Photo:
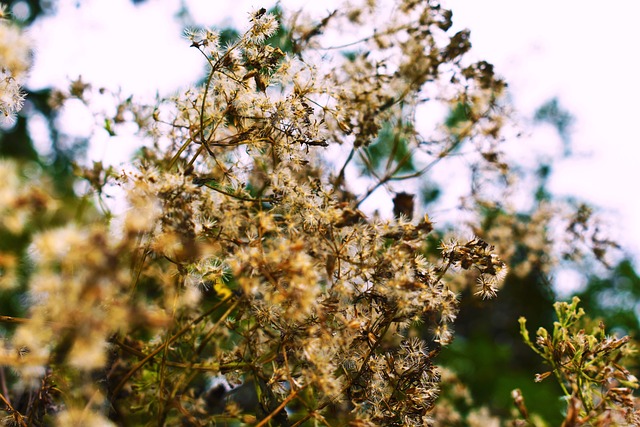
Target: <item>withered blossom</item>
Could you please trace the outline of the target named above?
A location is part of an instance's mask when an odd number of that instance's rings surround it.
[[[507,241],[513,232],[528,234],[527,244],[542,253],[549,242],[531,232],[545,227],[544,218],[523,227],[497,217],[496,227],[476,230],[477,238],[438,241],[429,215],[417,214],[413,194],[391,185],[418,178],[470,140],[477,160],[501,175],[509,171],[500,158],[497,137],[504,119],[499,101],[505,86],[488,62],[470,62],[465,55],[471,48],[468,30],[450,34],[452,14],[435,1],[397,0],[391,14],[380,19],[381,2],[370,0],[341,7],[315,22],[298,13],[287,28],[289,44],[278,43],[278,17],[262,8],[250,13],[248,30],[223,47],[217,30],[188,30],[184,34],[209,68],[202,83],[149,107],[124,100],[106,122],[116,127],[130,116],[151,143],[139,152],[132,165],[119,173],[98,163],[78,170],[98,197],[98,207],[85,216],[79,207],[74,221],[43,228],[32,236],[27,252],[32,271],[28,279],[28,318],[19,320],[0,357],[16,373],[16,388],[38,397],[29,410],[34,425],[44,425],[54,418],[59,425],[138,425],[152,421],[160,425],[206,425],[227,423],[269,425],[425,426],[459,422],[461,416],[437,401],[443,390],[466,401],[469,393],[450,371],[437,367],[437,355],[454,338],[460,280],[473,287],[480,298],[495,298],[508,268],[499,254],[512,255]],[[0,162],[0,176],[7,185],[0,188],[0,227],[16,236],[38,215],[52,215],[59,208],[38,179],[25,187],[16,168]],[[460,113],[459,121],[443,125],[434,135],[422,135],[416,124],[416,111],[427,102],[437,102]],[[361,205],[382,187],[395,196],[392,220],[364,213]],[[369,150],[384,128],[395,131],[389,160],[375,165]],[[124,189],[128,208],[115,219],[101,202],[111,185]],[[327,45],[326,32],[365,28],[375,22],[375,32],[337,46]],[[367,188],[353,188],[345,171],[358,160],[372,177]],[[15,258],[0,251],[0,285],[10,287],[15,275]],[[92,87],[78,79],[67,93],[54,95],[56,105],[73,96],[88,102]],[[628,404],[633,378],[616,373],[620,387],[610,387],[611,399]],[[483,408],[475,408],[468,417],[469,425],[494,425],[496,419]],[[6,400],[13,422],[23,426],[26,418]],[[624,344],[612,339],[601,344],[608,348]]]

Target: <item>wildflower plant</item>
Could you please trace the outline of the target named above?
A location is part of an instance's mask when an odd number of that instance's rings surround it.
[[[606,334],[604,324],[594,322],[586,317],[583,309],[578,307],[579,298],[574,297],[570,303],[557,301],[554,305],[558,320],[554,323],[552,332],[540,327],[536,333],[535,341],[532,341],[526,326],[526,319],[520,318],[520,330],[525,343],[549,365],[550,370],[536,375],[536,382],[542,381],[551,376],[555,377],[563,392],[567,405],[563,426],[598,425],[638,425],[640,421],[640,413],[632,392],[639,387],[638,379],[623,366],[637,353],[628,336],[620,338]],[[521,399],[520,414],[528,418],[524,400],[516,391],[516,400]]]
[[[441,348],[451,342],[458,306],[453,278],[472,276],[478,297],[494,298],[507,269],[491,244],[478,237],[437,241],[428,214],[414,220],[410,196],[396,197],[396,219],[365,215],[359,207],[380,188],[416,179],[456,151],[465,140],[473,149],[470,156],[501,174],[505,171],[496,148],[503,115],[498,101],[505,86],[487,62],[469,62],[464,56],[470,48],[468,31],[449,34],[452,13],[435,2],[401,0],[372,35],[359,36],[355,53],[339,46],[325,46],[321,34],[344,28],[360,29],[377,15],[375,2],[345,7],[316,22],[299,15],[290,28],[288,49],[272,41],[279,28],[277,17],[262,8],[251,13],[247,31],[225,45],[215,29],[187,30],[186,37],[208,66],[202,84],[150,106],[124,101],[114,117],[102,120],[110,129],[130,116],[148,142],[130,166],[118,173],[99,164],[77,170],[101,199],[117,186],[125,192],[127,209],[117,217],[76,214],[76,221],[40,229],[28,247],[27,314],[9,334],[2,356],[2,365],[11,367],[12,393],[1,392],[12,423],[19,425],[113,425],[432,425],[440,419],[435,407],[442,377],[435,360]],[[427,137],[416,125],[417,110],[429,101],[457,110],[456,117]],[[393,135],[386,162],[375,161],[367,149],[379,139],[382,128]],[[356,159],[365,165],[371,180],[364,190],[349,185],[348,169]],[[69,94],[81,98],[91,87],[86,84]]]

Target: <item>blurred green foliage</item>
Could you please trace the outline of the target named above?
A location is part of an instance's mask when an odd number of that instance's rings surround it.
[[[589,277],[584,289],[576,293],[592,318],[602,318],[605,325],[619,335],[629,335],[637,339],[640,331],[640,321],[638,315],[640,311],[640,278],[630,259],[624,259],[611,270],[607,276],[603,277],[594,275]]]
[[[564,156],[569,156],[571,153],[571,128],[575,120],[571,113],[569,112],[561,106],[558,98],[554,97],[539,107],[534,114],[534,123],[545,123],[549,124],[555,128],[563,143],[564,152]]]
[[[369,165],[362,165],[362,172],[370,176],[372,172],[381,175],[386,171],[394,170],[398,173],[410,173],[416,171],[406,138],[402,134],[398,127],[391,123],[385,123],[379,132],[377,139],[364,149],[369,163]]]

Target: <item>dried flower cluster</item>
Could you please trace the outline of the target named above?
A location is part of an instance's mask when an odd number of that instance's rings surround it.
[[[22,107],[24,100],[24,95],[21,87],[24,82],[26,75],[31,63],[31,59],[30,44],[25,34],[15,25],[8,18],[8,14],[6,10],[6,5],[0,5],[0,123],[6,122],[10,123],[13,119],[15,115]]]
[[[428,215],[412,221],[412,202],[397,207],[397,219],[368,218],[358,207],[380,187],[418,177],[453,152],[464,138],[472,142],[477,159],[502,172],[495,146],[502,119],[497,101],[504,87],[487,62],[467,63],[463,57],[470,47],[468,31],[450,35],[451,13],[435,2],[402,0],[371,35],[359,39],[356,52],[322,46],[320,34],[355,26],[378,16],[374,2],[342,9],[315,23],[300,17],[289,33],[290,52],[271,40],[279,29],[276,17],[262,8],[250,14],[250,27],[237,39],[223,46],[216,30],[190,30],[186,36],[209,64],[205,82],[151,108],[124,102],[110,123],[121,123],[128,110],[151,144],[140,152],[132,167],[117,174],[98,163],[80,172],[101,197],[111,184],[125,189],[128,209],[117,219],[76,216],[76,221],[41,228],[29,241],[28,319],[6,319],[18,323],[3,351],[1,364],[12,368],[14,392],[0,394],[9,411],[8,424],[23,425],[139,425],[152,421],[159,425],[286,425],[429,426],[450,416],[434,409],[443,375],[434,363],[439,350],[451,341],[459,302],[450,285],[453,276],[473,273],[478,297],[493,298],[507,269],[491,245],[479,237],[435,243]],[[0,191],[8,210],[0,212],[3,227],[16,234],[44,209],[56,209],[50,198],[23,187],[17,170],[6,169],[8,186]],[[420,134],[415,122],[416,108],[432,99],[458,111],[459,118],[429,137]],[[384,168],[377,168],[366,151],[383,129],[393,129],[396,143]],[[353,158],[359,158],[374,178],[369,189],[350,188],[345,172]],[[480,408],[469,416],[470,426],[496,420]],[[0,253],[2,272],[16,262],[16,255]],[[80,97],[90,86],[77,81],[69,95]],[[410,160],[421,166],[406,174],[406,166]]]

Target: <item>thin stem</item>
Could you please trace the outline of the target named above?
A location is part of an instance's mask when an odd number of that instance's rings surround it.
[[[150,353],[130,369],[121,380],[119,384],[115,387],[112,393],[112,396],[117,396],[120,391],[133,375],[149,361],[162,351],[165,347],[171,344],[181,336],[216,310],[232,296],[230,296],[222,300],[218,303],[182,328],[171,338]]]
[[[0,378],[2,393],[6,396],[7,402],[11,403],[10,402],[9,397],[9,392],[6,381],[5,368],[2,366],[0,366]]]
[[[199,356],[205,348],[206,344],[211,338],[220,325],[231,313],[237,306],[241,300],[237,299],[218,320],[211,328],[209,332],[203,339],[201,343],[195,352],[196,356]],[[171,393],[170,397],[172,400],[176,396],[183,385],[184,384],[188,385],[193,379],[197,375],[197,371],[189,369],[189,366],[184,366],[187,370],[176,383]],[[169,366],[169,362],[165,360],[164,363]],[[192,358],[194,361],[196,357]]]
[[[257,199],[238,195],[225,191],[210,184],[204,183],[203,185],[211,189],[220,193],[239,200],[245,201],[262,203],[264,202],[269,203],[273,203],[275,200],[271,198],[259,198]]]
[[[336,187],[340,186],[344,180],[345,176],[345,171],[347,166],[350,162],[352,159],[354,155],[356,150],[355,148],[356,147],[352,148],[345,162],[340,170],[340,171],[336,180]]]
[[[408,153],[401,159],[393,170],[389,172],[372,187],[368,190],[362,198],[358,200],[356,207],[360,206],[367,198],[381,186],[391,181],[399,181],[419,177],[426,173],[444,158],[448,156],[459,144],[454,144],[443,152],[434,160],[423,168],[411,174],[398,176],[394,176],[400,169],[405,162],[411,157],[412,153]]]
[[[340,45],[325,47],[321,47],[317,49],[322,50],[333,50],[342,49],[353,46],[358,44],[367,42],[372,39],[373,39],[377,36],[385,35],[394,34],[403,29],[409,28],[406,26],[400,26],[402,27],[392,28],[380,33],[376,33],[369,36],[364,37],[358,40]]]
[[[21,324],[29,322],[32,319],[14,317],[10,316],[0,315],[0,322],[5,323],[12,323]]]
[[[246,368],[252,365],[245,362],[231,362],[223,364],[213,363],[207,365],[201,364],[184,363],[172,361],[167,361],[166,364],[171,367],[185,369],[191,369],[206,372],[223,372]],[[148,356],[147,354],[115,339],[113,342],[124,351],[140,358],[144,358]]]
[[[255,427],[261,427],[265,425],[275,416],[292,400],[299,394],[299,392],[305,389],[307,385],[305,385],[289,394],[280,405],[276,408],[266,417],[258,423]]]
[[[180,156],[188,146],[193,140],[190,138],[188,138],[172,158],[169,164],[168,168],[169,170],[173,168],[177,161]]]
[[[207,344],[222,322],[229,317],[229,316],[238,305],[241,299],[236,299],[234,302],[219,319],[211,328],[207,334],[202,340],[197,350],[196,349],[196,354],[201,354]]]
[[[299,426],[311,418],[314,417],[316,412],[320,411],[333,402],[339,399],[354,383],[364,372],[364,370],[368,363],[368,361],[379,346],[392,323],[388,320],[382,329],[381,333],[375,342],[370,347],[367,354],[363,360],[360,369],[354,377],[350,378],[347,384],[336,394],[321,404],[313,411],[309,413],[304,417],[290,427],[297,427]],[[394,317],[390,316],[389,319]]]
[[[27,427],[27,425],[25,421],[24,422],[24,417],[17,411],[13,408],[8,399],[2,394],[0,394],[0,400],[2,400],[12,415],[12,417],[15,421],[19,423],[19,425],[23,427]]]

